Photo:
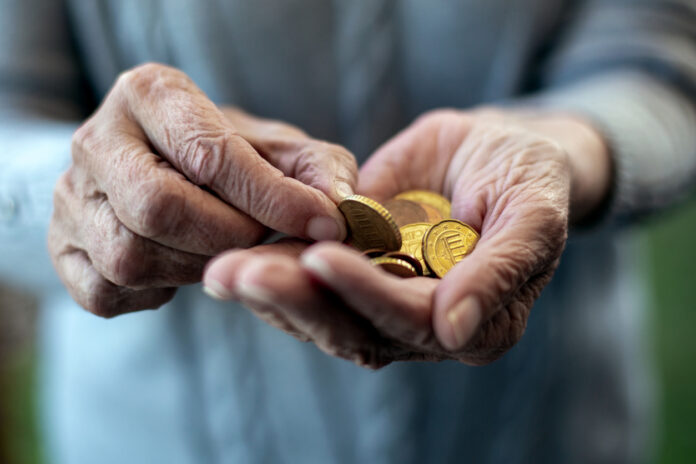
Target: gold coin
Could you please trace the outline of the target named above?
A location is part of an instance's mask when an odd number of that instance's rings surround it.
[[[398,199],[394,198],[384,203],[384,207],[389,211],[397,225],[397,226],[401,227],[408,224],[423,222],[429,222],[428,212],[419,204],[413,201],[402,199]]]
[[[362,251],[362,255],[369,258],[373,258],[381,256],[385,254],[385,250],[381,249],[370,249]]]
[[[420,205],[426,212],[427,216],[427,220],[425,221],[431,224],[435,224],[449,217],[443,217],[441,213],[434,207],[430,205],[424,203],[420,203]]]
[[[390,252],[385,254],[384,257],[399,259],[407,262],[412,265],[416,272],[418,276],[423,276],[423,268],[421,262],[413,255],[399,251],[396,252]]]
[[[380,249],[387,251],[395,251],[401,248],[401,237],[399,229],[388,211],[379,203],[369,198],[359,195],[350,195],[342,200],[337,207],[345,217],[348,226],[349,238],[348,243],[359,250]]]
[[[425,235],[423,239],[423,254],[425,262],[433,274],[441,278],[457,263],[473,250],[479,238],[479,234],[472,228],[459,220],[447,219],[431,227]]]
[[[430,274],[423,257],[423,253],[422,246],[424,237],[432,225],[428,223],[415,223],[404,226],[400,228],[402,239],[402,245],[400,252],[412,255],[420,262],[423,270],[423,275],[427,275]]]
[[[410,263],[402,259],[386,257],[377,257],[370,260],[371,263],[394,275],[405,278],[418,276],[417,272]]]
[[[438,210],[442,218],[451,218],[451,204],[446,198],[439,194],[428,190],[410,190],[398,194],[393,198],[400,199],[410,200],[417,203],[429,205]]]

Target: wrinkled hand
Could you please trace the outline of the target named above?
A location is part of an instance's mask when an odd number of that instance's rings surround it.
[[[343,245],[324,243],[311,246],[295,239],[247,250],[228,252],[211,263],[204,277],[204,284],[219,297],[240,299],[264,320],[304,340],[313,340],[323,351],[375,368],[396,360],[431,360],[454,359],[471,364],[485,364],[498,358],[519,340],[525,329],[530,309],[556,268],[566,240],[570,206],[578,219],[596,207],[606,193],[609,176],[608,156],[600,138],[585,122],[564,116],[548,118],[484,110],[472,113],[441,111],[426,114],[378,150],[361,169],[358,192],[382,201],[408,189],[431,189],[452,199],[452,215],[481,231],[481,239],[473,252],[458,264],[440,281],[422,277],[401,280],[373,267],[356,252]]]
[[[106,317],[137,310],[158,307],[173,297],[176,287],[199,281],[208,258],[228,248],[255,245],[266,235],[268,228],[301,238],[341,240],[345,235],[345,222],[334,204],[354,187],[357,169],[353,156],[340,146],[312,139],[298,129],[280,122],[258,119],[232,108],[218,109],[182,72],[162,65],[148,63],[121,75],[99,109],[74,135],[72,147],[73,164],[57,183],[54,198],[55,207],[49,233],[49,249],[56,269],[75,300],[90,311]]]

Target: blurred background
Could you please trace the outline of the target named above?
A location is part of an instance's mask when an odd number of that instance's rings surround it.
[[[656,430],[660,433],[655,463],[665,464],[693,462],[696,451],[694,436],[696,428],[696,316],[696,199],[675,211],[658,216],[638,228],[647,254],[653,288],[654,308],[651,317],[651,323],[660,408]],[[39,438],[35,392],[37,353],[35,345],[36,315],[35,304],[31,296],[0,284],[0,464],[36,464],[42,462],[42,446]]]

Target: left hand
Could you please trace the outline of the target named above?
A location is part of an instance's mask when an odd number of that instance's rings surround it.
[[[468,113],[450,110],[427,113],[377,151],[361,170],[358,192],[382,201],[408,189],[430,189],[452,199],[452,216],[473,226],[482,236],[474,251],[440,280],[422,277],[399,279],[371,266],[360,254],[341,244],[324,243],[311,246],[305,242],[291,239],[247,250],[227,252],[210,263],[203,278],[207,288],[220,298],[238,298],[264,320],[304,340],[310,340],[327,353],[375,368],[396,360],[433,360],[453,359],[476,365],[492,362],[517,343],[524,331],[531,307],[554,272],[564,247],[570,218],[579,219],[592,212],[607,194],[610,172],[608,153],[598,134],[585,122],[567,115],[543,116],[485,110]]]

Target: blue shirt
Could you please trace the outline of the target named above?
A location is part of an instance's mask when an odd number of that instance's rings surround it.
[[[7,0],[0,17],[0,277],[29,287],[42,295],[42,408],[49,461],[60,463],[99,463],[306,462],[310,463],[531,462],[636,462],[650,442],[650,382],[646,376],[642,330],[645,292],[638,274],[640,260],[629,232],[617,232],[615,221],[668,205],[684,195],[696,172],[696,47],[691,38],[696,27],[693,2],[537,1],[255,0],[93,1]],[[603,219],[592,230],[573,232],[558,272],[533,309],[525,337],[506,356],[491,365],[474,368],[456,363],[396,363],[374,373],[328,356],[258,321],[243,307],[206,298],[197,285],[184,288],[163,308],[103,321],[77,307],[54,277],[43,243],[51,209],[51,190],[57,176],[69,165],[70,135],[122,71],[150,59],[182,68],[215,102],[235,104],[254,114],[290,121],[314,136],[345,144],[361,158],[423,111],[442,106],[466,107],[486,103],[523,104],[581,112],[594,120],[611,145],[615,166],[614,195]]]

